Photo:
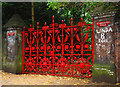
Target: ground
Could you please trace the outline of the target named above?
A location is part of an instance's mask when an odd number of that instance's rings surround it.
[[[104,83],[98,83],[94,82],[93,84],[92,79],[84,78],[85,79],[77,78],[70,77],[56,76],[47,75],[31,74],[15,74],[9,73],[2,71],[1,70],[2,78],[2,85],[111,85],[107,83],[102,82]]]

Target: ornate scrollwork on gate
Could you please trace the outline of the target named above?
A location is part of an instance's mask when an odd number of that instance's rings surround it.
[[[62,76],[82,77],[92,77],[92,75],[91,71],[94,61],[94,39],[93,18],[92,20],[92,24],[85,24],[87,23],[83,21],[83,18],[81,18],[81,22],[78,22],[78,25],[73,25],[73,20],[71,17],[71,25],[69,26],[66,25],[62,19],[62,24],[60,24],[54,23],[54,15],[52,19],[52,24],[49,25],[51,26],[47,26],[47,23],[44,24],[46,25],[41,28],[43,29],[39,29],[39,23],[37,23],[37,30],[33,29],[31,25],[30,24],[30,28],[27,29],[29,30],[25,30],[25,26],[23,29],[23,58],[22,72],[25,73],[35,73],[46,74]]]

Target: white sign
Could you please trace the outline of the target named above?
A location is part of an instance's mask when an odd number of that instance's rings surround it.
[[[98,39],[98,42],[101,43],[108,42],[108,39],[105,38],[105,33],[112,32],[113,32],[112,28],[111,27],[108,27],[104,28],[100,28],[98,32],[98,29],[96,29],[96,33],[100,33],[102,35],[100,37],[102,38]]]

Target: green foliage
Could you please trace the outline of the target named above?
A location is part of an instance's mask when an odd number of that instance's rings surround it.
[[[91,14],[95,11],[93,10],[100,11],[105,11],[103,10],[108,9],[110,10],[111,8],[111,11],[117,8],[118,3],[110,2],[48,2],[48,4],[47,4],[49,8],[53,8],[51,9],[56,10],[58,11],[58,15],[59,13],[63,19],[64,18],[65,19],[67,23],[69,23],[68,21],[72,16],[75,22],[81,21],[80,20],[81,17],[85,19],[83,20],[87,22],[87,23],[91,23],[91,17],[92,19]]]
[[[66,19],[64,20],[68,23],[70,23],[70,18],[73,17],[73,18],[76,23],[79,22],[81,17],[83,17],[86,22],[89,23],[89,19],[91,19],[91,18],[90,14],[91,10],[90,11],[86,11],[88,7],[93,6],[95,6],[95,4],[87,2],[84,3],[84,5],[82,5],[82,2],[74,3],[76,2],[48,2],[48,4],[47,4],[49,8],[53,8],[51,9],[56,10],[58,11],[58,15],[59,13],[63,19]]]
[[[105,2],[55,2],[55,0],[52,2],[34,2],[34,9],[35,25],[36,27],[36,22],[41,22],[40,25],[41,26],[43,26],[45,21],[46,22],[48,23],[46,24],[50,24],[52,19],[53,14],[55,17],[55,22],[61,23],[61,20],[64,19],[66,24],[69,25],[70,23],[70,19],[72,16],[74,20],[74,24],[78,24],[76,23],[79,22],[81,17],[85,18],[84,19],[87,23],[91,23],[91,12],[92,14],[94,10],[101,11],[99,10],[103,11],[105,8],[113,10],[116,9],[120,8],[119,7],[118,3],[109,2],[103,3]],[[2,20],[3,26],[13,14],[16,13],[20,14],[20,15],[27,25],[31,24],[32,22],[31,17],[32,19],[31,8],[31,2],[2,2],[2,14],[3,22]],[[98,10],[96,9],[101,8]],[[46,20],[49,19],[51,20]]]

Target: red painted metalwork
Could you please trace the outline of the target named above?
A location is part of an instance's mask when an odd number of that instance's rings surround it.
[[[26,32],[25,30],[25,26],[23,29],[23,41],[22,66],[22,72],[25,73],[41,74],[45,74],[61,76],[81,77],[86,77],[91,78],[92,76],[91,70],[94,63],[94,35],[93,18],[92,20],[92,24],[85,24],[87,23],[83,21],[83,18],[81,18],[81,22],[78,22],[78,25],[73,25],[73,18],[71,18],[71,26],[67,26],[64,22],[62,19],[62,24],[58,24],[54,22],[54,15],[52,18],[52,24],[49,25],[51,26],[47,26],[47,23],[44,24],[46,25],[41,28],[43,29],[39,29],[39,23],[37,23],[37,30],[33,29],[31,25],[30,26]]]

